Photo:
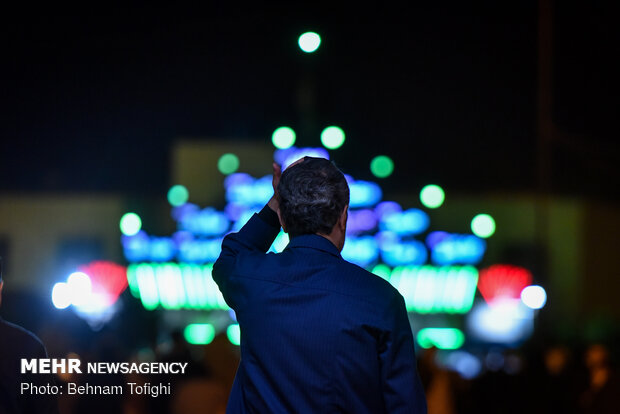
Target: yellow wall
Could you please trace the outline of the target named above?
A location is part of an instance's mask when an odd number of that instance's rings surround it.
[[[0,198],[0,239],[8,240],[8,257],[4,257],[5,267],[4,277],[6,290],[33,289],[40,293],[49,292],[54,283],[63,280],[68,275],[59,273],[57,255],[59,244],[65,238],[99,238],[103,251],[101,259],[121,261],[119,219],[125,211],[123,200],[120,196],[100,195],[82,195],[60,194],[38,195],[18,195],[2,194]]]
[[[176,142],[172,149],[171,180],[170,185],[180,184],[185,186],[189,192],[189,201],[204,206],[210,205],[219,207],[223,207],[225,200],[224,180],[225,176],[217,169],[217,162],[224,153],[232,153],[238,156],[240,163],[239,172],[247,173],[255,177],[261,177],[271,173],[271,164],[273,157],[274,147],[268,144],[227,139],[211,140],[207,141],[201,140],[181,139]]]

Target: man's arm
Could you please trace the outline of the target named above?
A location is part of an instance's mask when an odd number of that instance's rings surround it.
[[[277,187],[281,174],[280,167],[274,163],[273,166],[273,179],[272,183],[274,190],[274,194],[265,207],[258,213],[253,215],[247,223],[236,233],[231,233],[224,238],[220,255],[214,264],[212,274],[214,280],[218,285],[225,299],[228,301],[227,288],[227,279],[232,274],[236,261],[241,254],[248,252],[266,253],[280,231],[280,224],[277,212],[278,207],[277,198]]]
[[[404,303],[402,296],[398,295],[389,310],[388,318],[392,322],[393,330],[387,334],[380,350],[381,375],[382,379],[382,389],[385,406],[385,412],[392,413],[406,413],[425,414],[427,411],[425,394],[417,372],[413,338]]]
[[[258,213],[253,215],[247,223],[236,233],[231,233],[224,238],[220,255],[214,265],[213,270],[213,277],[218,284],[229,275],[239,254],[246,252],[259,252],[266,253],[280,231],[280,225],[277,214],[267,205]]]

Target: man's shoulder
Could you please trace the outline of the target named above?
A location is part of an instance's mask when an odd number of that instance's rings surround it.
[[[353,286],[357,286],[360,290],[371,292],[372,296],[381,301],[391,301],[397,299],[402,296],[398,290],[390,283],[381,277],[367,270],[356,264],[347,261],[343,259],[340,263],[341,269],[346,273],[350,275],[350,280],[346,281]]]
[[[2,338],[2,342],[10,343],[13,348],[21,347],[23,351],[38,350],[44,350],[44,346],[40,339],[32,332],[18,325],[12,323],[0,318],[0,338]]]

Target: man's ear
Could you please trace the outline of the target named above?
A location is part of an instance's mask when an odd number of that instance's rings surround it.
[[[346,231],[346,227],[348,216],[348,205],[346,205],[339,219],[338,224],[342,232],[345,233]]]

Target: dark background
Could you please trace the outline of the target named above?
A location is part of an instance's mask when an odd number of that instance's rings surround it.
[[[105,15],[37,15],[29,13],[5,17],[0,34],[2,91],[0,114],[0,191],[115,191],[158,195],[167,189],[168,149],[177,137],[269,139],[276,126],[289,125],[298,131],[298,145],[320,146],[319,131],[327,125],[340,125],[348,135],[345,145],[333,154],[342,166],[356,176],[369,178],[368,162],[375,154],[389,154],[395,161],[396,171],[385,187],[400,190],[413,182],[436,182],[453,191],[537,191],[617,200],[620,181],[616,124],[618,120],[618,66],[619,32],[611,2],[554,2],[552,16],[552,122],[571,139],[554,141],[542,158],[549,172],[549,184],[542,184],[537,172],[538,56],[538,1],[522,1],[480,6],[450,4],[414,6],[275,4],[260,7],[207,5],[200,9],[121,10]],[[323,41],[317,53],[307,55],[299,50],[296,39],[305,29],[319,32]],[[298,91],[303,83],[317,96],[311,114],[299,107]]]
[[[414,196],[418,189],[431,182],[441,185],[448,194],[475,195],[486,204],[497,192],[502,203],[515,201],[514,213],[523,205],[534,207],[536,237],[506,247],[505,260],[529,267],[550,295],[550,304],[537,321],[535,337],[513,355],[522,365],[518,376],[488,370],[473,382],[455,380],[452,394],[463,412],[604,412],[595,405],[584,357],[592,341],[604,339],[612,355],[612,384],[606,391],[614,413],[619,395],[616,252],[620,233],[617,212],[620,185],[618,119],[620,31],[613,2],[526,0],[475,5],[452,2],[407,5],[355,3],[344,5],[296,2],[261,5],[206,3],[193,10],[183,6],[92,10],[87,13],[45,13],[33,7],[18,14],[6,12],[0,28],[1,105],[0,110],[0,192],[11,202],[15,193],[39,193],[53,200],[74,193],[119,193],[130,211],[138,211],[149,226],[165,225],[158,203],[170,186],[170,150],[178,138],[255,140],[267,144],[275,127],[288,124],[298,132],[298,146],[320,146],[319,133],[326,125],[340,125],[348,136],[343,148],[330,152],[341,168],[358,179],[370,179],[369,162],[377,154],[387,154],[395,160],[395,174],[380,184],[385,191]],[[126,291],[121,298],[123,313],[97,333],[71,312],[54,310],[48,297],[37,296],[34,282],[31,291],[5,290],[2,315],[38,333],[54,356],[64,356],[58,349],[89,349],[96,361],[114,338],[133,351],[145,345],[155,351],[162,332],[162,312],[148,312]],[[237,360],[222,358],[231,351],[204,347],[205,359],[211,354],[224,367],[218,380],[231,385]],[[544,358],[554,350],[566,351],[568,371],[557,377],[544,370]],[[323,41],[317,53],[305,54],[297,46],[297,37],[306,30],[318,31]],[[76,255],[77,247],[88,244],[69,233],[67,245],[57,242],[60,257]],[[547,263],[546,248],[569,257],[576,242],[582,249],[565,263]],[[48,269],[37,284],[45,287],[60,279]],[[0,254],[9,257],[10,237],[0,238]],[[563,274],[562,266],[583,260],[582,268]],[[420,371],[429,379],[429,362],[421,352]],[[23,277],[5,268],[6,279]],[[92,408],[71,410],[62,411],[95,413]],[[554,265],[553,281],[544,271]],[[31,259],[43,261],[38,250]],[[101,406],[102,412],[122,412]]]

